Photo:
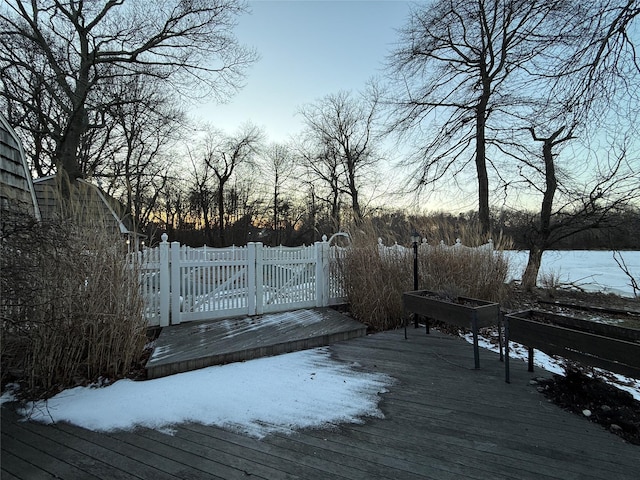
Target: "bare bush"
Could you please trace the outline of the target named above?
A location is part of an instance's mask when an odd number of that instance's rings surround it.
[[[64,388],[97,380],[101,377],[112,379],[123,376],[129,372],[133,363],[140,359],[146,339],[146,326],[142,314],[143,306],[137,283],[137,273],[125,260],[124,241],[120,235],[105,228],[102,221],[63,220],[48,222],[36,222],[26,215],[2,211],[1,286],[2,342],[1,359],[3,387],[8,381],[19,381],[23,395],[33,398],[51,395]]]
[[[505,257],[499,252],[483,248],[470,248],[462,246],[450,248],[444,247],[439,246],[422,246],[418,257],[419,261],[419,282],[421,288],[447,294],[452,297],[462,296],[497,302],[503,301],[507,293],[506,281],[508,273],[508,263]]]
[[[635,275],[631,272],[631,268],[627,264],[621,252],[617,251],[613,251],[613,257],[616,263],[620,269],[627,277],[629,282],[628,284],[633,290],[634,297],[640,298],[640,276]]]
[[[390,236],[390,232],[380,232],[369,224],[359,226],[351,235],[353,244],[346,252],[342,265],[350,310],[354,317],[374,330],[386,330],[403,326],[405,313],[402,302],[402,293],[413,289],[413,248],[400,248],[382,256],[378,249],[377,238]],[[421,244],[418,256],[419,288],[444,293],[450,296],[464,296],[498,302],[502,301],[507,294],[506,282],[508,271],[508,262],[501,253],[485,248],[467,248],[463,246],[453,248]],[[479,238],[468,238],[472,244],[480,245]]]
[[[350,310],[356,319],[365,324],[370,328],[378,331],[391,329],[400,326],[403,320],[402,292],[410,289],[412,279],[409,260],[404,255],[400,255],[383,258],[379,254],[377,246],[376,237],[372,239],[361,234],[355,236],[352,240],[352,245],[347,251],[343,260],[344,278]]]

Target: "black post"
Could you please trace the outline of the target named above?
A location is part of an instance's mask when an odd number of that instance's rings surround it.
[[[416,291],[418,290],[418,243],[417,239],[418,237],[415,233],[413,236],[413,269],[414,279],[413,290]],[[419,328],[418,315],[414,313],[414,328]]]
[[[504,326],[505,358],[505,382],[510,383],[509,357],[509,324],[508,319],[504,318]]]

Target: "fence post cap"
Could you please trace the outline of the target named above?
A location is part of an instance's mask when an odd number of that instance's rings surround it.
[[[166,243],[168,240],[168,235],[167,233],[163,233],[161,236],[161,239],[163,243]]]

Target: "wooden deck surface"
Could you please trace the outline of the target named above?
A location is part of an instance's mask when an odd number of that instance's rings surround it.
[[[338,343],[329,347],[336,360],[358,365],[364,371],[383,372],[397,379],[379,403],[386,418],[370,418],[359,424],[343,424],[324,429],[307,429],[288,435],[275,433],[260,440],[220,428],[193,424],[178,425],[173,436],[148,429],[102,434],[65,424],[47,426],[19,420],[9,405],[2,406],[1,459],[2,479],[62,478],[67,479],[338,479],[601,479],[640,479],[640,447],[628,444],[601,427],[549,403],[529,382],[532,376],[523,362],[511,362],[511,384],[505,384],[503,366],[492,352],[481,350],[482,368],[474,371],[472,346],[460,338],[410,329],[407,341],[402,330],[386,332]]]
[[[192,322],[163,328],[156,342],[154,353],[146,364],[148,378],[155,378],[215,365],[248,360],[261,357],[280,354],[328,345],[335,342],[366,335],[366,326],[330,308],[317,308],[270,314],[253,317],[241,317],[223,320]]]

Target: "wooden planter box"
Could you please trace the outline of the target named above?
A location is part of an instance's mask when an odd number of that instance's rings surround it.
[[[481,328],[500,324],[500,306],[496,303],[464,297],[458,297],[452,300],[444,298],[437,293],[426,290],[420,290],[403,293],[403,303],[405,311],[426,317],[428,334],[429,318],[460,327],[470,329],[473,335],[474,357],[475,368],[480,369],[478,339],[478,330]]]
[[[536,310],[528,310],[504,315],[506,352],[505,371],[507,384],[509,380],[509,340],[520,343],[529,348],[528,369],[533,372],[533,352],[535,348],[551,355],[558,355],[589,366],[601,368],[627,376],[640,379],[640,330],[622,327]]]

